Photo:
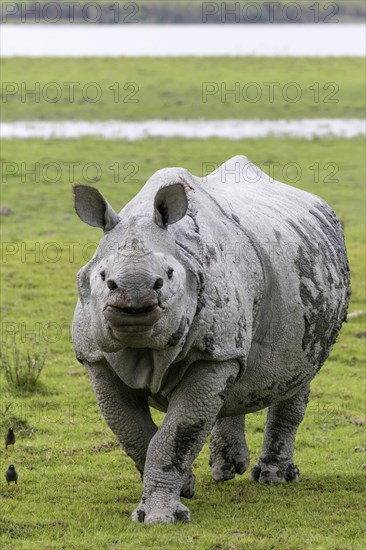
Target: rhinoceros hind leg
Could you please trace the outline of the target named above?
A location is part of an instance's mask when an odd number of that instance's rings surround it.
[[[249,464],[249,450],[246,444],[244,432],[244,416],[240,416],[223,418],[217,420],[211,432],[210,455],[210,464],[213,477],[215,481],[225,481],[234,478],[236,474],[243,474],[246,470]]]
[[[264,483],[271,483],[299,481],[299,469],[293,462],[294,443],[297,430],[304,417],[308,401],[309,391],[309,383],[299,391],[299,392],[289,399],[272,405],[269,408],[265,430],[262,454],[257,464],[251,471],[251,477],[254,481],[258,481]]]
[[[185,479],[184,483],[181,489],[180,496],[188,499],[193,498],[193,497],[195,493],[195,476],[192,471],[191,469],[186,476]]]

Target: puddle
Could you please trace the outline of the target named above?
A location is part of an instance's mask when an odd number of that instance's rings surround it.
[[[108,121],[99,122],[77,121],[47,122],[34,122],[20,121],[0,124],[0,132],[2,139],[19,138],[19,139],[36,138],[50,139],[54,138],[73,139],[88,136],[106,139],[123,139],[133,141],[151,137],[202,139],[215,137],[236,140],[251,138],[280,137],[311,139],[315,137],[333,137],[350,138],[366,135],[365,126],[365,121],[361,119],[315,119],[293,120],[226,120],[191,120],[179,121],[151,120],[138,122]]]
[[[303,57],[365,56],[365,26],[361,24],[319,24],[230,24],[215,25],[209,24],[187,25],[74,25],[44,25],[40,24],[28,25],[1,25],[1,57],[95,57],[106,56],[111,57],[126,56],[130,57],[213,56],[260,56]]]

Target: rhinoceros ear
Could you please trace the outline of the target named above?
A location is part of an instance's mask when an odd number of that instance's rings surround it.
[[[157,192],[154,203],[155,216],[155,220],[158,225],[162,227],[175,223],[185,216],[188,206],[188,202],[184,185],[180,183],[176,183],[163,187]]]
[[[73,186],[75,210],[81,220],[89,225],[102,228],[106,232],[110,231],[121,220],[117,214],[96,188],[89,186],[77,184]]]

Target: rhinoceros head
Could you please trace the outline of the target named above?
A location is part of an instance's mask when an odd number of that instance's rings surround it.
[[[188,204],[187,195],[191,187],[184,181],[169,181],[166,173],[162,185],[157,185],[159,178],[158,173],[152,181],[118,215],[97,189],[82,185],[74,185],[75,209],[79,217],[89,225],[102,228],[104,233],[94,257],[78,273],[78,287],[81,304],[90,324],[91,336],[103,352],[114,352],[126,347],[133,348],[167,349],[177,344],[187,332],[196,307],[196,277],[186,269],[179,258],[175,237],[168,227],[182,219],[186,215]]]

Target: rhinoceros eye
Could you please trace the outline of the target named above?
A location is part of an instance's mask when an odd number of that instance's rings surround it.
[[[106,271],[102,271],[100,274],[102,281],[105,281],[105,275],[106,277],[105,272]]]
[[[172,269],[174,268],[169,267],[167,271],[167,275],[169,279],[171,279],[173,275],[174,270]]]

